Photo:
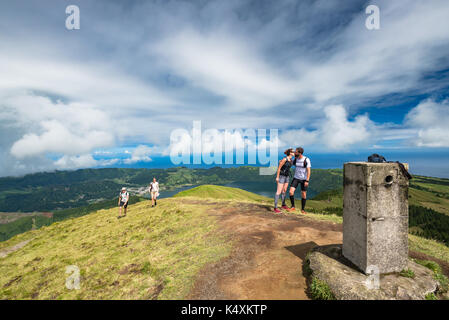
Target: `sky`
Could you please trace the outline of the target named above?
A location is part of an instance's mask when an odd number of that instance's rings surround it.
[[[170,164],[170,148],[186,146],[189,137],[181,137],[176,143],[170,140],[171,134],[178,129],[190,132],[194,121],[201,121],[202,129],[216,129],[220,136],[226,130],[279,129],[278,140],[265,139],[264,144],[276,143],[280,151],[288,147],[303,146],[310,155],[343,154],[342,159],[350,159],[349,155],[366,156],[372,153],[391,154],[411,163],[417,153],[428,164],[434,159],[440,167],[432,175],[449,177],[449,172],[442,163],[449,159],[449,6],[448,0],[357,1],[304,0],[250,1],[242,0],[198,1],[81,1],[17,0],[0,2],[0,176],[21,175],[34,172],[92,167],[151,167]],[[66,29],[66,8],[74,4],[80,9],[80,30]],[[380,27],[377,31],[365,27],[367,5],[379,7]],[[232,136],[237,140],[242,138],[236,133]]]

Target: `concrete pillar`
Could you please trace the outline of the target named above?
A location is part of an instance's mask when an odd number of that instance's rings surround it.
[[[408,255],[408,180],[402,173],[397,163],[383,163],[352,162],[344,164],[344,189],[343,222],[343,255],[353,263],[365,273],[370,273],[373,265],[380,273],[399,272],[407,267]],[[405,164],[407,170],[409,165]]]

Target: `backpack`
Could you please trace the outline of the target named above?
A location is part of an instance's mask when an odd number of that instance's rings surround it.
[[[385,157],[382,156],[378,154],[373,154],[368,157],[368,162],[377,163],[397,163],[402,173],[408,180],[412,179],[412,175],[408,172],[404,165],[398,161],[386,161]]]
[[[373,154],[368,157],[368,162],[377,163],[382,163],[386,162],[386,159],[382,156],[378,154]]]
[[[308,164],[307,165],[307,160],[308,158],[304,156],[305,160],[304,158],[303,167],[306,168],[307,168]],[[296,165],[296,161],[297,159],[296,156],[293,162],[293,165],[297,166]]]
[[[282,167],[281,167],[280,171],[280,175],[286,176],[290,176],[291,171],[290,171],[292,164],[292,160],[286,160],[286,161]]]

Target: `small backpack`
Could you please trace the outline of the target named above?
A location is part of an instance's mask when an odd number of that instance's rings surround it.
[[[286,158],[287,159],[283,166],[282,166],[280,170],[280,174],[284,176],[290,176],[291,171],[290,170],[293,162],[291,159],[290,161]]]
[[[377,163],[385,163],[386,161],[386,159],[382,156],[378,154],[373,154],[368,157],[368,162]]]
[[[408,172],[404,165],[398,161],[386,161],[385,157],[381,156],[383,155],[375,154],[373,154],[368,157],[368,162],[377,163],[397,163],[402,173],[408,180],[412,179],[412,175]]]
[[[304,156],[305,160],[304,158],[303,167],[306,168],[307,168],[308,164],[307,163],[308,158]],[[297,157],[296,159],[296,156],[293,162],[293,165],[297,166],[296,165]]]

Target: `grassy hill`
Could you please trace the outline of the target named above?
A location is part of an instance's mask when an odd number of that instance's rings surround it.
[[[270,200],[269,198],[265,197],[240,189],[230,187],[211,185],[203,185],[197,187],[180,192],[173,197],[195,197],[199,198],[220,199],[225,199],[247,201],[265,202]]]
[[[449,179],[443,179],[419,176],[415,176],[410,182],[409,195],[409,221],[410,233],[428,239],[440,241],[449,247]],[[334,221],[341,222],[343,213],[343,189],[339,188],[321,193],[308,202],[309,210],[314,213],[323,214],[333,218]]]
[[[184,299],[191,289],[196,275],[207,264],[216,262],[230,254],[232,246],[231,240],[221,233],[216,217],[210,213],[210,205],[233,208],[238,207],[241,202],[271,205],[272,199],[253,194],[246,191],[227,187],[205,185],[179,193],[176,197],[159,200],[157,207],[152,208],[149,200],[130,205],[128,216],[117,220],[117,208],[95,211],[90,214],[57,222],[39,229],[26,232],[0,243],[0,299]],[[449,263],[449,248],[436,241],[410,235],[410,248],[445,261]],[[67,266],[76,265],[81,273],[81,290],[68,290],[65,286]],[[307,219],[315,219],[325,217],[341,221],[341,217],[331,213],[323,214],[318,213],[307,215]],[[323,200],[309,201],[315,206],[335,203],[329,196]]]
[[[275,187],[274,176],[260,176],[258,167],[243,166],[231,168],[189,169],[183,167],[162,169],[128,169],[118,168],[96,169],[82,169],[74,171],[59,171],[47,173],[30,174],[23,177],[10,177],[0,178],[0,212],[23,212],[50,211],[85,206],[95,203],[115,198],[122,186],[128,187],[133,194],[137,194],[146,188],[153,177],[157,177],[162,193],[182,187],[208,184],[219,185],[225,185],[235,183],[240,187],[253,192],[264,191],[270,192]],[[309,190],[311,197],[323,191],[336,188],[342,185],[341,170],[333,170],[313,169],[313,182],[310,186]]]
[[[216,227],[214,218],[206,214],[203,207],[185,204],[169,199],[160,200],[157,208],[151,208],[151,202],[145,201],[130,206],[128,216],[117,220],[117,209],[101,210],[85,216],[55,223],[37,230],[26,232],[0,244],[0,250],[29,241],[23,248],[0,259],[0,299],[179,299],[184,297],[190,289],[195,275],[203,265],[216,261],[227,255],[230,249],[229,243],[215,234],[211,236]],[[71,265],[76,265],[81,271],[81,290],[69,290],[64,286],[67,277],[66,268]]]
[[[197,185],[231,185],[256,193],[271,194],[276,187],[274,176],[260,176],[258,167],[243,166],[232,168],[188,169],[183,167],[163,169],[126,169],[118,168],[96,169],[84,169],[73,171],[59,171],[47,173],[30,174],[23,177],[12,177],[0,178],[0,241],[4,241],[17,234],[72,217],[80,216],[96,210],[112,208],[116,205],[116,198],[121,187],[126,185],[130,191],[132,202],[139,201],[149,194],[142,194],[152,177],[157,177],[161,187],[161,194],[166,196],[179,188]],[[309,195],[312,196],[326,190],[336,188],[342,184],[341,170],[333,170],[313,169],[313,181],[309,189]],[[52,212],[53,218],[47,218],[42,212]]]

